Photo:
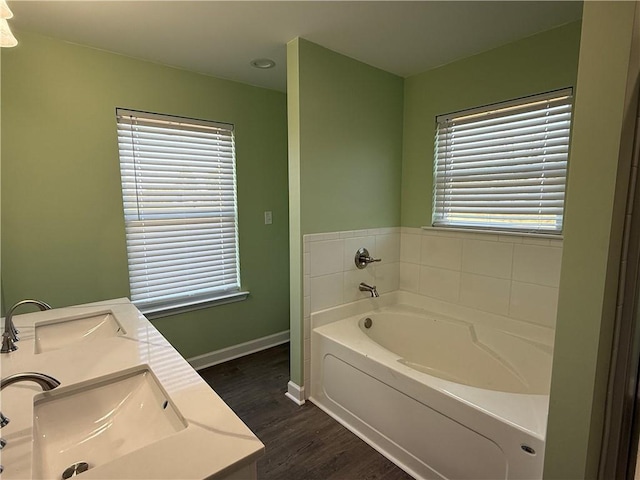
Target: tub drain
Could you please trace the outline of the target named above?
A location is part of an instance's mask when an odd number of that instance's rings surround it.
[[[372,319],[368,317],[364,319],[364,327],[368,329],[371,328],[372,324]]]
[[[61,476],[62,480],[66,480],[70,478],[78,475],[88,470],[90,466],[85,462],[79,462],[70,466],[63,472]]]

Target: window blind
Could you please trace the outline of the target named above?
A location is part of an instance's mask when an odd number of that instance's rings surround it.
[[[480,228],[561,234],[562,229],[572,104],[572,90],[566,89],[523,99],[438,117],[435,144],[435,156],[433,225]]]
[[[238,244],[234,133],[232,125],[126,110],[117,108],[117,128],[131,295],[131,301],[145,313],[202,302],[238,290],[240,285]]]

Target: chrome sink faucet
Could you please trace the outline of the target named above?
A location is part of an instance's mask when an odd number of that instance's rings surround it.
[[[45,374],[34,372],[22,372],[24,373],[19,373],[8,376],[0,380],[0,391],[12,384],[24,381],[32,381],[38,383],[44,391],[49,391],[59,386],[61,382],[50,376]],[[5,416],[0,412],[0,428],[4,427],[10,422],[9,418]],[[7,443],[4,438],[0,438],[0,450],[5,447]],[[2,473],[3,469],[2,465],[0,465],[0,473]]]
[[[8,353],[14,351],[18,348],[15,344],[19,339],[17,336],[18,331],[15,327],[12,319],[14,310],[23,305],[32,304],[37,306],[42,311],[51,309],[51,306],[44,302],[38,300],[28,299],[15,303],[9,310],[5,318],[4,332],[2,336],[2,346],[0,350],[0,353]]]
[[[60,382],[55,378],[45,374],[36,372],[23,372],[10,375],[0,380],[0,391],[12,384],[25,381],[32,381],[38,384],[45,391],[51,390],[59,386]]]
[[[370,293],[372,298],[377,297],[375,298],[379,297],[379,295],[377,291],[376,286],[371,286],[363,282],[359,284],[359,290],[364,292],[366,291]]]

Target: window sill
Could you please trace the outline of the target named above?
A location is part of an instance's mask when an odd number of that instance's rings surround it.
[[[214,297],[205,298],[197,300],[193,300],[179,304],[143,307],[139,307],[140,310],[147,319],[152,320],[184,313],[220,305],[238,302],[246,300],[250,293],[248,290],[224,294]]]
[[[559,234],[543,233],[522,232],[502,230],[496,230],[473,228],[423,226],[419,228],[424,230],[435,231],[457,232],[464,233],[475,233],[491,235],[498,235],[533,238],[538,238],[563,240],[563,235]]]

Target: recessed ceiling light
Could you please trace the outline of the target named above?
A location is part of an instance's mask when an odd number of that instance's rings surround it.
[[[263,69],[268,69],[273,68],[276,64],[273,60],[265,58],[258,58],[260,59],[255,59],[250,62],[251,65],[256,68]]]

